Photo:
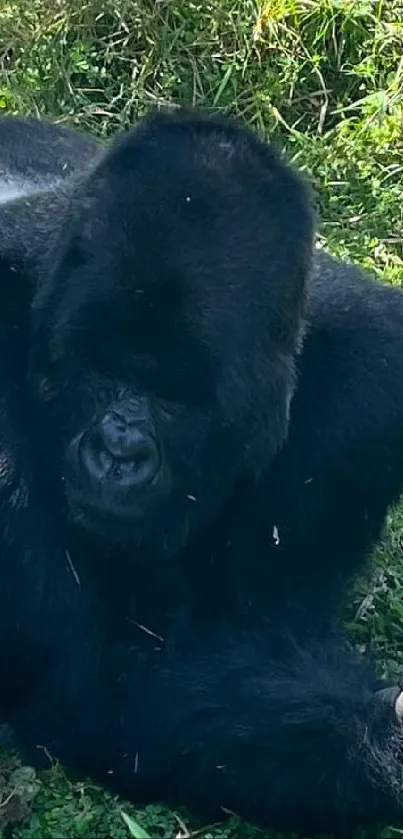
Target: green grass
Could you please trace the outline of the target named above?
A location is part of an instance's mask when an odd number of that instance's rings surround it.
[[[130,123],[149,108],[170,103],[206,105],[236,115],[273,140],[313,181],[321,213],[320,241],[333,252],[359,262],[392,283],[402,284],[403,268],[403,0],[273,0],[264,3],[253,0],[2,0],[0,7],[0,110],[47,114],[105,137]],[[0,834],[15,839],[57,839],[61,837],[130,837],[130,829],[121,814],[122,804],[88,783],[73,784],[54,766],[36,782],[29,771],[15,773],[15,765],[7,761],[0,776]],[[389,519],[384,542],[376,552],[374,579],[359,583],[354,591],[350,627],[360,647],[374,649],[381,673],[400,673],[403,668],[403,510],[398,508]],[[187,835],[176,815],[156,806],[137,813],[128,805],[122,807],[151,838]],[[253,836],[254,830],[233,821],[199,834],[217,839]],[[400,835],[389,828],[383,836]],[[32,813],[19,823],[30,807]]]

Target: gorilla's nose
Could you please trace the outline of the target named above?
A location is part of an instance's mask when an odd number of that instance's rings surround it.
[[[140,487],[152,481],[158,471],[160,459],[156,441],[140,424],[115,411],[111,411],[106,414],[98,427],[91,432],[84,442],[81,450],[82,458],[82,463],[91,477],[96,480],[101,480],[107,477],[112,478],[129,485]]]

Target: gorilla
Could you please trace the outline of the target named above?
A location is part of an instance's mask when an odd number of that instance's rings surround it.
[[[78,132],[42,121],[5,117],[0,122],[0,377],[0,658],[2,674],[0,713],[28,758],[40,766],[45,750],[74,771],[88,774],[138,803],[161,800],[173,806],[184,805],[205,820],[230,810],[268,829],[350,837],[357,827],[403,822],[401,687],[385,684],[349,644],[341,628],[345,591],[379,536],[388,506],[397,499],[403,484],[403,294],[314,249],[314,205],[307,185],[267,144],[238,124],[214,116],[181,109],[149,115],[105,148]]]

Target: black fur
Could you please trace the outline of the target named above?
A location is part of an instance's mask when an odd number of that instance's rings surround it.
[[[107,782],[136,801],[158,799],[189,806],[205,818],[215,818],[224,807],[272,829],[350,836],[356,826],[402,820],[401,733],[393,718],[394,690],[383,704],[374,673],[349,648],[337,624],[347,583],[380,533],[387,507],[398,497],[403,477],[403,298],[400,292],[376,283],[358,270],[312,251],[313,223],[310,196],[300,178],[252,134],[227,122],[191,113],[150,116],[104,151],[91,140],[43,122],[3,119],[0,123],[0,160],[6,191],[0,201],[0,523],[1,531],[0,658],[3,676],[0,709],[26,751],[42,746],[67,765]]]

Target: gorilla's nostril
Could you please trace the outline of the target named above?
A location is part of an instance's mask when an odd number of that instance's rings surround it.
[[[112,413],[105,416],[100,425],[84,438],[81,447],[81,461],[88,475],[94,480],[99,481],[107,478],[129,486],[140,486],[150,482],[155,476],[159,468],[159,454],[156,442],[153,437],[137,426],[116,421],[115,417]]]
[[[104,417],[101,424],[99,433],[103,445],[115,460],[137,460],[141,461],[149,458],[152,449],[155,445],[153,438],[146,433],[142,428],[137,425],[125,421],[123,417],[112,412]]]

